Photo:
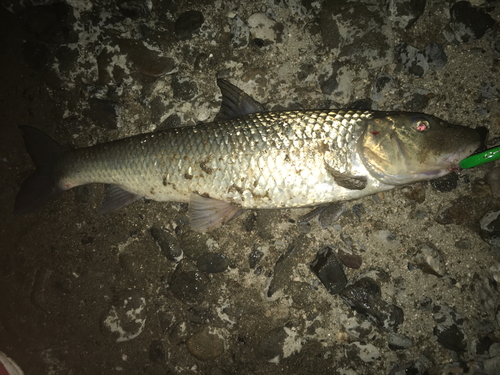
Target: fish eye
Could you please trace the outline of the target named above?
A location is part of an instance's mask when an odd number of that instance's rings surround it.
[[[429,125],[429,121],[417,118],[416,117],[413,122],[417,131],[422,132],[428,130],[430,126]]]

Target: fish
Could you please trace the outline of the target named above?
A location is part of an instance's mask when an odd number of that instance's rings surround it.
[[[311,207],[327,205],[333,202],[353,200],[419,181],[439,178],[459,168],[459,162],[473,153],[481,144],[478,132],[466,126],[453,125],[431,115],[419,113],[351,109],[268,111],[258,102],[228,81],[217,79],[222,95],[221,110],[212,122],[137,135],[84,148],[74,149],[61,145],[43,132],[28,125],[20,126],[27,150],[37,169],[22,184],[16,197],[14,213],[22,215],[34,212],[66,190],[90,183],[101,183],[109,185],[98,211],[99,215],[115,211],[143,197],[156,201],[188,202],[188,213],[192,230],[203,232],[219,227],[243,210]]]

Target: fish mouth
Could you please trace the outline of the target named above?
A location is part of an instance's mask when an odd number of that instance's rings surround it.
[[[443,176],[453,171],[461,171],[460,162],[464,159],[468,157],[481,150],[482,146],[480,142],[476,145],[465,145],[460,149],[456,151],[449,154],[440,164],[441,168],[431,171],[425,172],[422,174],[431,178],[438,178]]]

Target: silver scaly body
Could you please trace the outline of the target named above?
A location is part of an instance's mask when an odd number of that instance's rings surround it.
[[[158,201],[171,201],[188,202],[193,193],[219,200],[235,203],[246,209],[257,209],[312,206],[338,200],[353,199],[393,188],[369,177],[366,188],[359,190],[346,189],[336,184],[325,163],[339,172],[354,175],[370,176],[357,153],[357,141],[366,129],[366,119],[372,115],[369,111],[295,111],[290,112],[259,113],[231,120],[192,127],[184,127],[151,134],[140,135],[69,152],[58,164],[59,186],[63,189],[94,182],[118,185],[129,192]]]

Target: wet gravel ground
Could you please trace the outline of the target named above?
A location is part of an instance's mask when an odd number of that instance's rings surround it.
[[[67,192],[36,213],[24,216],[12,215],[16,192],[33,167],[17,126],[30,123],[63,143],[77,148],[140,133],[213,120],[220,107],[220,94],[215,78],[226,78],[271,110],[313,108],[357,108],[418,111],[481,130],[489,148],[500,141],[500,5],[495,1],[390,0],[386,1],[197,1],[32,1],[1,0],[0,17],[0,98],[2,118],[0,142],[0,349],[14,359],[27,374],[375,374],[500,374],[500,277],[499,172],[495,163],[344,204],[334,205],[307,223],[300,219],[309,209],[247,212],[221,228],[203,235],[189,230],[186,205],[140,200],[117,212],[100,217],[96,212],[104,193],[103,186],[88,186]]]

